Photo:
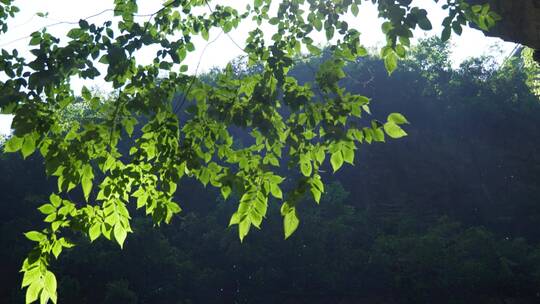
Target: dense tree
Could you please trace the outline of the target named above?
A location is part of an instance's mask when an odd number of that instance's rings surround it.
[[[75,246],[68,238],[74,232],[84,233],[92,242],[101,236],[116,240],[121,247],[131,229],[128,203],[132,202],[151,216],[155,224],[169,221],[182,209],[173,199],[179,180],[185,175],[218,188],[225,199],[233,193],[239,203],[230,220],[230,225],[237,225],[241,241],[252,227],[259,228],[266,214],[270,196],[283,201],[281,208],[285,237],[289,237],[298,227],[297,204],[307,192],[319,203],[324,186],[319,169],[328,157],[334,173],[345,163],[353,163],[357,145],[406,135],[400,126],[408,122],[402,114],[391,113],[384,122],[360,120],[369,110],[369,98],[348,91],[340,85],[346,63],[368,54],[360,43],[358,31],[348,26],[342,17],[347,13],[357,14],[362,0],[311,1],[293,0],[282,1],[256,0],[242,12],[204,0],[169,0],[145,22],[136,22],[137,0],[114,0],[114,13],[117,18],[98,26],[82,19],[62,40],[44,30],[31,34],[32,58],[22,58],[16,50],[2,50],[0,68],[9,78],[0,84],[0,105],[2,112],[14,114],[13,135],[5,145],[5,152],[21,152],[25,159],[38,150],[44,160],[47,174],[57,177],[58,191],[50,195],[49,202],[39,207],[49,227],[27,232],[26,237],[37,244],[23,263],[23,287],[27,287],[26,302],[57,300],[55,275],[48,269],[51,260],[58,257],[63,249]],[[193,37],[198,36],[208,39],[210,29],[217,28],[226,33],[247,19],[273,25],[274,32],[270,39],[258,28],[251,31],[242,47],[250,65],[260,64],[261,73],[236,75],[230,65],[211,85],[187,74],[186,54],[194,50]],[[410,0],[391,1],[373,0],[378,6],[379,15],[386,20],[381,28],[389,43],[380,50],[387,72],[396,70],[398,58],[405,58],[413,28],[432,29],[425,9],[412,6]],[[471,22],[484,29],[491,27],[499,17],[485,5],[470,5],[463,1],[449,1],[444,6],[450,15],[444,20],[443,40],[448,40],[452,31],[460,34],[463,26]],[[314,55],[320,52],[310,35],[322,31],[333,42],[329,49],[329,55],[318,67],[313,82],[301,84],[289,72],[304,48]],[[96,62],[107,66],[104,79],[112,84],[117,93],[106,100],[84,88],[80,93],[72,90],[70,80],[73,76],[91,80],[101,75]],[[79,94],[96,117],[82,121],[65,121],[65,110],[77,101]],[[158,50],[152,64],[144,66],[137,63],[134,52],[148,46],[158,46]],[[0,31],[8,31],[6,20],[18,11],[10,0],[1,0],[0,5]],[[301,172],[289,189],[282,189],[284,166]],[[122,286],[124,293],[111,293],[109,300],[131,296],[122,280],[110,285],[113,291]],[[230,134],[236,126],[252,136],[249,141],[239,142]],[[188,111],[188,119],[179,124],[178,112]],[[184,109],[187,100],[195,101]],[[173,97],[177,94],[183,95],[179,101]],[[199,7],[209,9],[202,13]]]

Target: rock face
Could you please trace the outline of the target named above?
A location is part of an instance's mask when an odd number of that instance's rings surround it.
[[[470,0],[469,2],[477,4],[489,3],[492,9],[504,18],[495,25],[486,35],[495,37],[499,37],[504,40],[514,42],[528,46],[536,50],[535,59],[540,63],[540,0]]]

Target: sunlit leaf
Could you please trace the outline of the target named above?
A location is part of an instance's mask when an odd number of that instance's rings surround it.
[[[384,124],[384,129],[386,133],[389,136],[393,138],[400,138],[406,136],[407,134],[404,130],[399,127],[396,123],[390,121]]]
[[[340,169],[343,164],[344,160],[341,151],[337,151],[331,155],[331,157],[330,161],[334,172],[338,171]]]
[[[117,242],[120,246],[122,248],[127,235],[127,232],[123,226],[119,223],[118,222],[115,226],[114,224],[114,236]]]
[[[287,213],[286,213],[283,220],[284,230],[285,239],[289,238],[296,230],[297,229],[299,224],[299,220],[296,214],[296,210],[297,209],[293,208]]]

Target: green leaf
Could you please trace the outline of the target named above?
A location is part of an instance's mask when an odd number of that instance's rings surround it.
[[[332,153],[330,161],[334,172],[338,171],[343,164],[344,161],[343,156],[341,151],[337,151],[333,153]]]
[[[62,245],[59,241],[55,242],[52,248],[52,252],[55,257],[58,258],[62,250]]]
[[[321,49],[317,47],[312,44],[306,44],[306,46],[308,50],[311,54],[316,56],[321,54],[322,53]]]
[[[112,230],[111,226],[105,223],[102,223],[101,226],[101,232],[106,239],[111,240],[111,234]]]
[[[423,17],[418,20],[418,24],[421,29],[425,31],[428,31],[432,29],[432,25],[428,18],[427,17]]]
[[[27,237],[26,238],[32,241],[39,242],[46,240],[46,235],[40,232],[36,231],[31,231],[23,234]]]
[[[101,234],[101,225],[100,223],[96,223],[92,225],[89,230],[89,237],[91,241],[93,241],[97,239]]]
[[[60,226],[62,225],[63,221],[59,220],[57,221],[55,221],[51,223],[51,227],[53,231],[57,231]]]
[[[84,34],[84,31],[82,29],[78,28],[73,28],[67,33],[67,37],[74,39],[78,39],[80,37]]]
[[[39,296],[39,294],[43,288],[43,281],[39,280],[36,280],[27,288],[25,300],[26,304],[31,303],[37,300]]]
[[[317,31],[321,31],[323,26],[322,22],[319,18],[315,18],[313,21],[313,25],[316,29]]]
[[[25,287],[30,285],[31,284],[36,281],[41,280],[41,272],[39,268],[40,267],[36,267],[25,271],[24,273],[23,280],[21,286],[21,287]]]
[[[384,61],[385,67],[388,73],[390,74],[394,73],[392,72],[397,68],[398,56],[394,53],[396,52],[392,51],[387,53],[386,57],[384,57]]]
[[[284,202],[281,206],[280,210],[280,214],[283,216],[289,212],[290,212],[291,208],[292,208],[289,204],[288,202]]]
[[[98,62],[104,64],[109,64],[108,55],[103,55],[99,60]]]
[[[142,193],[137,196],[137,199],[136,208],[139,209],[145,206],[146,206],[148,200],[149,194],[145,191],[143,189]]]
[[[319,175],[316,175],[312,180],[312,185],[322,193],[324,192],[324,185]]]
[[[323,148],[319,148],[316,152],[315,156],[318,163],[321,164],[324,162],[326,155],[326,154]]]
[[[343,147],[342,151],[343,159],[346,162],[350,164],[353,164],[354,162],[354,150],[349,148]]]
[[[312,171],[312,165],[310,161],[305,161],[300,163],[300,167],[301,171],[304,176],[308,177],[311,175]]]
[[[398,44],[397,46],[396,44],[396,48],[395,51],[398,56],[398,57],[403,58],[407,57],[406,56],[406,50],[403,45]]]
[[[399,39],[400,43],[405,46],[408,47],[410,47],[410,39],[408,37],[404,36],[400,36]]]
[[[362,105],[362,109],[367,113],[371,115],[371,112],[369,106],[367,104],[363,104],[365,105]]]
[[[40,36],[33,36],[30,41],[29,44],[30,45],[36,45],[40,44],[42,40]]]
[[[316,203],[319,203],[320,201],[321,195],[322,195],[321,191],[319,191],[316,187],[312,186],[310,190]]]
[[[452,24],[452,28],[454,32],[458,35],[461,35],[462,33],[462,26],[457,22],[453,22]]]
[[[291,208],[288,213],[285,214],[283,222],[284,224],[284,231],[285,239],[289,238],[296,230],[299,224],[299,220],[296,214],[296,210],[295,208]]]
[[[34,137],[30,135],[31,136],[25,136],[24,139],[24,143],[23,141],[21,152],[23,156],[23,158],[25,158],[32,154],[35,150],[36,148],[36,144],[35,139]]]
[[[382,24],[381,29],[384,34],[386,34],[392,30],[394,28],[392,23],[388,21],[387,21]]]
[[[356,17],[357,16],[359,12],[359,8],[357,4],[355,3],[354,2],[351,6],[351,10],[352,14]]]
[[[387,120],[388,121],[394,122],[396,124],[406,124],[410,123],[408,121],[402,114],[398,113],[392,113],[388,115]]]
[[[334,34],[334,27],[332,26],[325,28],[326,39],[330,41],[333,38]]]
[[[50,296],[47,290],[43,289],[42,290],[40,294],[40,304],[47,304],[49,302]],[[55,302],[56,301],[52,302],[55,303]]]
[[[239,224],[240,220],[240,216],[239,216],[238,212],[235,212],[231,217],[229,223],[229,227],[236,224]]]
[[[241,243],[245,237],[249,232],[251,226],[251,222],[249,217],[246,216],[243,220],[239,222],[238,227],[239,236]]]
[[[133,118],[126,118],[122,120],[122,124],[123,124],[127,134],[131,137],[133,133],[134,129],[135,124],[136,126],[137,120]]]
[[[5,144],[4,147],[4,151],[7,152],[15,152],[21,149],[24,139],[16,136],[12,136]]]
[[[224,199],[227,199],[231,193],[232,190],[231,187],[227,186],[224,186],[220,188],[221,193]]]
[[[485,3],[484,5],[483,3],[481,14],[484,15],[488,13],[490,9],[490,7],[489,3]]]
[[[85,86],[83,86],[81,91],[81,95],[84,99],[88,101],[91,100],[92,96],[90,90]]]
[[[83,179],[82,177],[81,183],[83,190],[84,196],[86,201],[88,201],[89,196],[92,188],[92,179],[90,178],[84,177]]]
[[[260,225],[262,222],[262,216],[258,213],[255,211],[253,211],[249,213],[249,216],[251,224],[257,228],[260,229]]]
[[[75,246],[75,245],[64,238],[60,238],[60,242],[64,248],[71,248]]]
[[[278,185],[276,184],[271,183],[270,186],[270,191],[272,195],[276,198],[281,199],[283,199],[282,192],[282,191]]]
[[[42,214],[47,215],[55,212],[56,211],[56,207],[55,207],[51,204],[45,204],[41,206],[38,209]]]
[[[203,29],[201,33],[202,36],[205,41],[208,41],[209,37],[209,34],[207,30]]]
[[[114,237],[121,248],[123,248],[123,244],[127,236],[127,232],[121,223],[116,223],[114,226]]]
[[[385,140],[384,132],[383,132],[382,128],[378,127],[376,128],[374,128],[372,133],[373,135],[373,139],[378,142],[384,142]]]
[[[441,37],[441,39],[443,42],[448,41],[451,35],[451,28],[449,27],[445,27],[442,32]]]
[[[369,128],[365,127],[363,129],[365,141],[370,145],[373,140],[373,130]]]
[[[49,199],[51,203],[54,207],[59,207],[61,205],[62,199],[57,195],[53,193],[53,194],[50,195]]]
[[[92,167],[88,164],[87,164],[83,166],[82,173],[81,185],[82,187],[84,196],[86,201],[88,201],[89,196],[92,189],[92,185],[94,174],[93,176],[93,171]]]
[[[47,290],[48,294],[50,295],[54,295],[56,294],[57,286],[57,281],[55,276],[51,271],[47,271],[44,277],[44,289]]]
[[[407,135],[407,133],[403,130],[395,123],[391,121],[388,122],[384,124],[384,129],[385,131],[388,135],[389,136],[395,139],[403,137]]]

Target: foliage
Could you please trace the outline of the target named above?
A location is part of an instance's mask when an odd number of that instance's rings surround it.
[[[521,60],[510,60],[502,67],[490,65],[490,58],[471,59],[461,67],[433,70],[418,63],[422,57],[405,59],[390,77],[378,57],[366,56],[345,67],[342,85],[352,92],[365,91],[378,102],[372,104],[371,111],[376,116],[398,110],[414,123],[407,126],[408,139],[362,149],[355,157],[355,167],[345,166],[334,175],[328,160],[321,169],[325,190],[319,205],[306,203],[311,197],[305,197],[295,208],[302,221],[296,232],[285,242],[279,233],[283,228],[278,204],[269,204],[264,228],[256,235],[247,235],[242,244],[235,242],[237,227],[224,228],[237,208],[238,194],[232,193],[226,202],[219,196],[220,188],[205,188],[193,179],[183,179],[175,196],[175,201],[190,202],[171,224],[155,229],[143,210],[129,206],[134,234],[125,240],[123,251],[103,238],[90,242],[84,234],[69,234],[79,248],[63,250],[61,263],[52,263],[52,270],[58,277],[59,301],[69,303],[135,302],[140,303],[334,303],[338,302],[397,303],[495,303],[499,302],[536,303],[539,283],[540,210],[537,199],[540,195],[538,146],[540,105],[527,87]],[[21,303],[25,294],[18,289],[18,266],[29,246],[21,232],[40,227],[41,212],[35,210],[56,186],[56,181],[44,176],[40,157],[34,154],[23,161],[20,154],[4,154],[5,160],[0,162],[2,192],[0,226],[0,264],[5,284],[0,285],[0,303]],[[446,47],[440,40],[430,39],[415,46],[415,54],[433,54],[433,67],[448,61]],[[290,72],[301,84],[314,79],[313,70],[324,61],[324,56],[296,64]],[[250,135],[235,129],[234,138],[249,144]],[[285,190],[295,183],[291,177],[281,183]],[[243,74],[242,68],[233,65],[233,70]],[[72,191],[72,199],[82,195]]]
[[[47,203],[39,207],[49,228],[27,232],[26,237],[37,244],[21,267],[24,274],[22,286],[27,287],[26,302],[56,302],[56,278],[49,269],[50,262],[66,249],[75,246],[67,238],[72,231],[83,233],[92,241],[102,236],[115,241],[121,246],[132,231],[128,203],[133,203],[151,216],[155,224],[167,223],[182,209],[173,199],[179,180],[187,176],[219,188],[225,199],[233,193],[239,198],[238,207],[230,219],[230,225],[237,225],[240,239],[244,239],[252,227],[260,228],[271,197],[283,201],[281,210],[286,238],[298,228],[297,202],[308,192],[318,203],[325,188],[318,168],[329,158],[334,173],[345,163],[353,164],[358,144],[385,141],[385,134],[394,139],[407,135],[399,126],[408,122],[401,114],[390,114],[384,122],[359,120],[365,112],[369,113],[369,98],[359,94],[352,94],[340,86],[346,63],[367,54],[359,40],[360,33],[349,27],[342,17],[349,11],[356,15],[362,0],[314,1],[291,0],[285,1],[256,0],[241,13],[231,7],[214,5],[205,0],[169,0],[144,23],[134,21],[138,8],[136,0],[114,0],[114,13],[118,22],[108,21],[100,26],[81,19],[63,41],[44,30],[32,33],[30,41],[34,58],[21,58],[16,50],[1,50],[0,69],[10,78],[1,83],[0,107],[3,113],[14,114],[13,135],[5,145],[5,152],[20,152],[25,159],[37,151],[44,157],[47,175],[57,177],[58,193],[51,194]],[[210,30],[217,28],[227,33],[247,19],[276,26],[270,43],[258,27],[251,31],[243,47],[250,64],[260,64],[261,72],[236,78],[230,65],[212,86],[187,73],[186,54],[195,50],[193,39],[198,36],[208,39]],[[432,29],[425,9],[411,6],[411,1],[374,1],[384,22],[382,29],[389,43],[380,51],[389,74],[396,69],[398,58],[404,58],[414,28]],[[108,67],[104,77],[119,93],[109,101],[83,87],[80,96],[96,117],[89,120],[66,122],[62,115],[80,99],[71,89],[70,78],[94,79],[100,75],[97,62]],[[451,30],[460,35],[462,25],[472,22],[487,30],[499,17],[485,5],[471,6],[461,0],[448,2],[443,6],[450,13],[444,22],[443,40],[448,40]],[[316,32],[325,32],[327,40],[338,39],[330,48],[331,56],[319,66],[314,83],[301,84],[288,73],[304,47],[316,55],[319,51],[309,36]],[[276,172],[286,161],[289,168],[299,170],[301,174],[288,192],[282,189],[283,177]],[[135,52],[150,45],[159,47],[152,64],[144,66],[136,63]],[[2,0],[0,6],[1,32],[7,32],[6,19],[17,11],[10,0]],[[242,128],[252,135],[251,144],[237,145],[230,131],[232,127]],[[186,100],[195,100],[186,110],[191,116],[180,124],[177,115]],[[82,198],[74,200],[67,194],[82,190]],[[183,94],[183,101],[173,105],[174,95]],[[120,149],[123,142],[130,142],[128,152]],[[205,6],[209,13],[200,13]]]
[[[533,59],[534,50],[530,48],[525,47],[522,51],[522,55],[525,69],[527,74],[527,83],[530,87],[534,94],[540,98],[540,64]]]

